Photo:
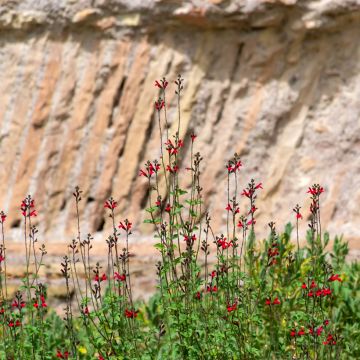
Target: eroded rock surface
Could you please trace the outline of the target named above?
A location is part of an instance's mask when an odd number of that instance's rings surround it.
[[[326,189],[322,201],[323,228],[327,228],[332,236],[343,233],[355,250],[360,236],[360,0],[313,1],[289,0],[134,1],[108,0],[88,1],[14,0],[0,2],[0,152],[0,208],[7,212],[6,233],[11,241],[20,242],[22,238],[19,205],[24,196],[31,194],[36,199],[40,238],[53,243],[69,240],[76,235],[72,194],[75,184],[84,190],[81,210],[84,232],[96,232],[106,238],[111,225],[103,207],[104,200],[112,194],[119,203],[118,220],[127,217],[134,221],[136,238],[152,230],[141,223],[146,216],[142,210],[147,202],[146,180],[138,177],[139,168],[148,159],[159,158],[159,137],[153,102],[159,95],[153,81],[165,75],[172,82],[180,72],[186,83],[181,104],[182,112],[181,137],[186,138],[183,167],[189,166],[189,134],[193,131],[197,134],[196,147],[203,155],[203,183],[205,203],[211,214],[214,228],[221,232],[225,220],[226,186],[225,162],[237,151],[244,164],[240,177],[241,188],[252,178],[263,183],[264,189],[258,201],[258,231],[265,235],[267,221],[275,220],[279,229],[294,217],[292,209],[297,202],[304,207],[301,233],[305,233],[309,202],[306,198],[307,186],[320,182]],[[171,86],[168,95],[168,111],[172,132],[176,126],[176,101]]]

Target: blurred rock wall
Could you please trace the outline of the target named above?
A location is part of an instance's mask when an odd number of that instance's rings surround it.
[[[268,221],[275,220],[280,231],[287,221],[294,221],[293,208],[297,202],[304,207],[301,234],[305,233],[309,202],[306,191],[311,184],[319,182],[325,187],[322,203],[323,226],[333,235],[344,234],[355,250],[360,234],[360,0],[271,0],[205,1],[105,0],[93,1],[9,0],[0,2],[0,208],[8,213],[7,228],[14,240],[21,240],[19,203],[29,193],[35,198],[40,231],[50,242],[69,240],[75,233],[73,189],[78,184],[84,192],[81,207],[84,232],[106,231],[111,226],[103,207],[104,200],[111,195],[119,202],[118,217],[133,219],[139,235],[151,232],[149,225],[142,225],[147,198],[146,181],[137,174],[144,161],[159,158],[159,135],[153,103],[160,93],[153,82],[165,75],[170,82],[167,103],[171,131],[175,130],[177,113],[173,82],[179,73],[186,79],[181,103],[182,115],[181,137],[185,140],[182,167],[189,166],[189,135],[193,131],[198,135],[194,148],[203,155],[202,174],[205,203],[211,214],[214,227],[221,231],[226,215],[226,179],[225,162],[237,151],[244,165],[240,173],[240,188],[245,187],[251,177],[265,186],[258,200],[258,230],[263,235]]]

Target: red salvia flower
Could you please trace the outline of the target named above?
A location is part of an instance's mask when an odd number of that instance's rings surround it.
[[[84,316],[85,315],[89,315],[90,312],[88,306],[86,306],[83,311]]]
[[[119,223],[118,228],[127,231],[131,230],[132,226],[132,223],[130,222],[126,219],[125,221],[124,219],[124,223],[122,222]]]
[[[246,224],[246,225],[250,225],[254,224],[255,225],[256,224],[256,220],[254,219],[249,220]]]
[[[218,289],[216,285],[214,286],[213,287],[208,285],[206,291],[211,293],[219,291],[218,290]]]
[[[10,327],[14,327],[14,322],[15,321],[11,320],[8,322],[8,326]]]
[[[196,136],[193,132],[190,136],[193,143],[195,139],[196,139],[197,135]]]
[[[161,89],[165,90],[168,85],[168,83],[165,78],[161,79],[160,81],[156,80],[155,82],[155,86]]]
[[[125,316],[128,318],[136,318],[138,314],[139,311],[137,310],[131,310],[125,309]]]
[[[157,111],[159,111],[163,108],[165,107],[165,102],[161,99],[157,100],[159,101],[155,101],[155,107]]]
[[[171,209],[171,207],[169,203],[168,203],[165,208],[164,211],[165,209],[165,211],[170,213]]]
[[[33,304],[33,308],[34,306],[37,310],[39,306],[39,305],[37,301]]]
[[[290,332],[290,336],[293,337],[295,337],[297,333],[295,329],[292,329]]]
[[[301,286],[302,289],[307,289],[307,285],[303,282]]]
[[[0,263],[5,260],[5,257],[1,255],[0,256]]]
[[[267,298],[265,302],[265,305],[271,305],[271,299]]]
[[[0,314],[4,314],[5,313],[5,309],[3,308],[0,309]]]
[[[324,288],[322,291],[324,296],[331,295],[331,289],[329,288]]]
[[[311,291],[308,293],[308,297],[313,297],[314,295],[315,294]]]
[[[16,326],[18,327],[21,326],[21,321],[20,320],[16,320],[15,325]]]
[[[64,359],[68,359],[69,356],[69,352],[67,351],[66,350],[63,354],[60,350],[57,350],[57,352],[56,357],[59,358]]]
[[[199,291],[195,294],[195,298],[199,300],[200,300],[202,295],[201,294]]]
[[[317,286],[314,280],[313,279],[310,285],[311,290],[312,289],[317,287]]]
[[[321,297],[319,296],[323,295],[323,292],[320,288],[319,290],[317,290],[315,294],[316,294],[316,297]]]
[[[342,282],[342,280],[339,276],[338,274],[334,274],[327,280],[330,282],[332,282],[337,281]]]
[[[323,331],[323,326],[319,326],[321,327],[317,328],[316,332],[317,336],[320,336]]]
[[[297,219],[303,219],[303,216],[299,213],[297,213],[296,216]]]
[[[279,305],[280,303],[280,299],[279,301],[278,297],[276,297],[273,302],[272,304],[275,305]]]
[[[213,270],[210,275],[212,277],[210,278],[215,278],[217,273],[215,272],[217,271]]]
[[[305,332],[303,328],[301,328],[298,333],[298,334],[296,335],[301,336],[305,335]]]
[[[326,327],[329,323],[329,320],[327,319],[326,320],[325,319],[323,323]]]
[[[110,199],[105,201],[104,208],[106,208],[111,209],[111,210],[116,208],[118,205],[116,201],[115,202],[112,198]]]
[[[227,309],[228,313],[229,313],[236,310],[237,308],[237,303],[235,302],[234,304],[230,305],[227,306]]]
[[[0,223],[4,224],[3,223],[5,222],[7,215],[5,215],[5,214],[2,210],[0,213]]]
[[[258,183],[255,187],[255,189],[263,189],[262,184],[263,183]]]
[[[98,274],[96,274],[94,278],[95,281],[98,282],[106,281],[107,279],[107,278],[106,274],[103,274],[100,278]]]
[[[237,227],[242,228],[244,227],[243,221],[242,223],[239,219],[239,223],[238,221]]]
[[[166,170],[170,172],[171,173],[177,173],[179,169],[180,168],[176,165],[175,164],[172,168],[170,165],[167,165],[166,168]]]
[[[119,274],[118,272],[114,272],[114,279],[116,280],[123,281],[123,283],[126,279],[126,275],[124,274]]]

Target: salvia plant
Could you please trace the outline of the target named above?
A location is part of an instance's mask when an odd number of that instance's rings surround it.
[[[309,187],[310,205],[305,246],[300,247],[299,226],[305,226],[301,208],[297,203],[293,208],[294,224],[288,223],[280,234],[272,220],[268,225],[269,236],[262,240],[256,239],[257,198],[263,187],[263,183],[250,178],[243,187],[243,163],[237,153],[224,165],[224,175],[227,179],[224,232],[216,233],[212,228],[211,215],[205,210],[201,180],[202,156],[196,149],[196,133],[185,134],[181,126],[181,103],[184,81],[180,75],[175,82],[175,96],[178,110],[174,120],[168,120],[166,94],[169,83],[165,78],[154,82],[161,96],[155,101],[155,113],[160,135],[160,158],[147,161],[139,171],[140,181],[145,181],[148,189],[147,223],[153,228],[160,260],[156,264],[157,292],[146,304],[135,301],[132,289],[129,244],[132,233],[132,222],[128,219],[116,219],[118,203],[111,196],[105,203],[112,229],[105,242],[108,258],[102,263],[92,261],[93,238],[91,234],[82,234],[79,207],[82,192],[77,186],[73,193],[77,230],[62,260],[60,269],[66,289],[63,320],[47,305],[47,286],[40,281],[39,273],[46,255],[45,246],[38,243],[38,231],[32,220],[37,216],[34,199],[28,195],[21,204],[25,257],[25,275],[17,292],[10,295],[7,280],[7,264],[5,226],[7,214],[0,212],[1,239],[0,250],[0,354],[2,359],[285,359],[360,359],[359,292],[360,286],[360,264],[344,262],[349,248],[342,238],[335,237],[332,251],[329,251],[329,234],[321,227],[320,202],[324,188],[317,183]],[[184,180],[191,185],[184,188]]]

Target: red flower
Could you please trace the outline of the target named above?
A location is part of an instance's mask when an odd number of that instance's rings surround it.
[[[329,288],[325,288],[321,291],[323,292],[323,296],[331,295],[331,289]]]
[[[299,213],[297,213],[296,216],[297,219],[303,219],[303,216]]]
[[[196,240],[196,235],[194,234],[190,237],[186,235],[184,235],[184,240],[188,243],[195,242]]]
[[[124,274],[119,274],[118,272],[114,272],[114,279],[116,280],[125,281],[126,279],[126,275]]]
[[[265,305],[271,305],[271,299],[267,298],[265,302]]]
[[[26,305],[27,304],[23,301],[20,302],[20,303],[16,300],[14,300],[12,304],[12,307],[16,307],[20,309],[25,307]]]
[[[159,99],[158,101],[155,101],[155,107],[157,111],[159,111],[163,108],[165,107],[165,102],[163,100]]]
[[[253,207],[249,210],[249,214],[254,213],[255,213],[255,211],[259,208],[254,207],[256,206],[251,206]]]
[[[10,320],[8,324],[9,327],[14,327],[14,323],[13,320]]]
[[[118,228],[121,229],[126,230],[124,231],[129,231],[131,229],[132,225],[131,221],[130,223],[127,219],[123,221],[125,222],[124,223],[122,222],[119,223]]]
[[[33,305],[37,310],[39,305],[38,303],[39,302],[35,302]]]
[[[303,282],[301,286],[302,289],[307,289],[307,285]]]
[[[330,282],[332,282],[337,281],[342,282],[342,280],[339,276],[338,274],[334,274],[327,280]]]
[[[228,305],[227,308],[228,313],[229,313],[237,309],[237,304],[236,302],[232,305]]]
[[[15,325],[16,326],[18,327],[21,326],[21,321],[20,320],[16,320]]]
[[[171,207],[169,203],[168,203],[165,208],[164,211],[165,209],[165,211],[170,213],[171,209]]]
[[[0,256],[0,263],[5,260],[5,257],[1,255]]]
[[[98,360],[106,360],[100,355],[99,355]]]
[[[217,240],[218,247],[221,247],[222,249],[226,249],[232,246],[233,245],[231,241],[229,242],[227,242],[225,237],[223,238],[221,238]]]
[[[314,335],[314,329],[313,328],[309,328],[309,334]]]
[[[0,309],[0,314],[4,314],[5,313],[5,309],[3,308]]]
[[[56,357],[59,358],[64,359],[68,359],[69,355],[69,353],[70,352],[66,351],[63,353],[62,354],[60,350],[57,350],[57,352]]]
[[[211,293],[219,291],[218,290],[218,289],[216,285],[214,286],[213,287],[208,285],[206,291]]]
[[[31,211],[28,215],[26,212],[26,210],[24,210],[23,212],[22,210],[22,214],[25,218],[25,216],[34,217],[32,216],[37,216],[36,210]]]
[[[240,220],[237,225],[237,227],[243,228],[244,226],[244,225]]]
[[[165,78],[164,78],[160,80],[160,82],[156,80],[155,82],[155,86],[161,89],[166,89],[166,88],[168,85],[168,83]]]
[[[179,168],[177,165],[176,165],[172,167],[169,165],[167,165],[166,170],[170,172],[170,173],[174,173],[178,172]]]
[[[0,223],[4,224],[3,223],[5,222],[7,215],[5,215],[2,211],[0,214]]]
[[[312,185],[314,186],[308,188],[310,189],[306,192],[309,193],[312,195],[319,195],[324,192],[324,188],[318,185]]]
[[[329,324],[329,320],[326,319],[324,322],[324,325],[327,326]]]
[[[131,310],[125,309],[125,316],[128,318],[136,318],[138,314],[139,311],[137,310]]]
[[[230,211],[232,211],[232,208],[230,204],[228,204],[226,208],[225,209],[225,210]]]
[[[316,291],[316,297],[321,297],[319,296],[323,295],[323,291],[319,289],[319,290]]]
[[[201,298],[201,293],[198,291],[195,296],[196,299],[200,300]]]
[[[216,270],[212,271],[210,277],[211,275],[211,279],[212,278],[216,277],[216,271],[214,271]]]
[[[313,297],[314,295],[312,291],[311,291],[308,293],[308,297]]]
[[[247,225],[253,225],[251,224],[255,225],[256,224],[256,220],[254,219],[249,220],[246,224]]]
[[[280,303],[280,299],[279,301],[278,297],[276,297],[273,302],[273,305],[279,305]]]
[[[190,136],[193,143],[195,139],[196,139],[197,135],[196,136],[193,132]]]
[[[96,274],[94,278],[95,281],[98,282],[106,281],[107,279],[107,278],[106,274],[103,274],[100,278],[98,274]]]
[[[310,287],[312,289],[317,287],[317,286],[314,280],[312,280]]]
[[[85,315],[89,315],[90,312],[89,311],[88,306],[86,306],[83,311],[84,316]]]
[[[262,184],[263,183],[260,183],[256,185],[255,188],[256,189],[263,189]]]
[[[117,202],[112,199],[108,199],[110,200],[106,200],[104,206],[104,208],[114,209],[118,206]]]
[[[244,189],[242,193],[241,194],[242,196],[246,196],[246,197],[250,198],[252,194],[252,191],[250,190],[248,191]]]
[[[295,329],[292,329],[290,332],[290,336],[293,337],[297,336],[295,335],[297,334]]]
[[[323,331],[323,326],[320,326],[316,331],[317,336],[320,336]]]
[[[305,335],[305,332],[303,328],[301,328],[297,335],[300,336],[301,336]]]

